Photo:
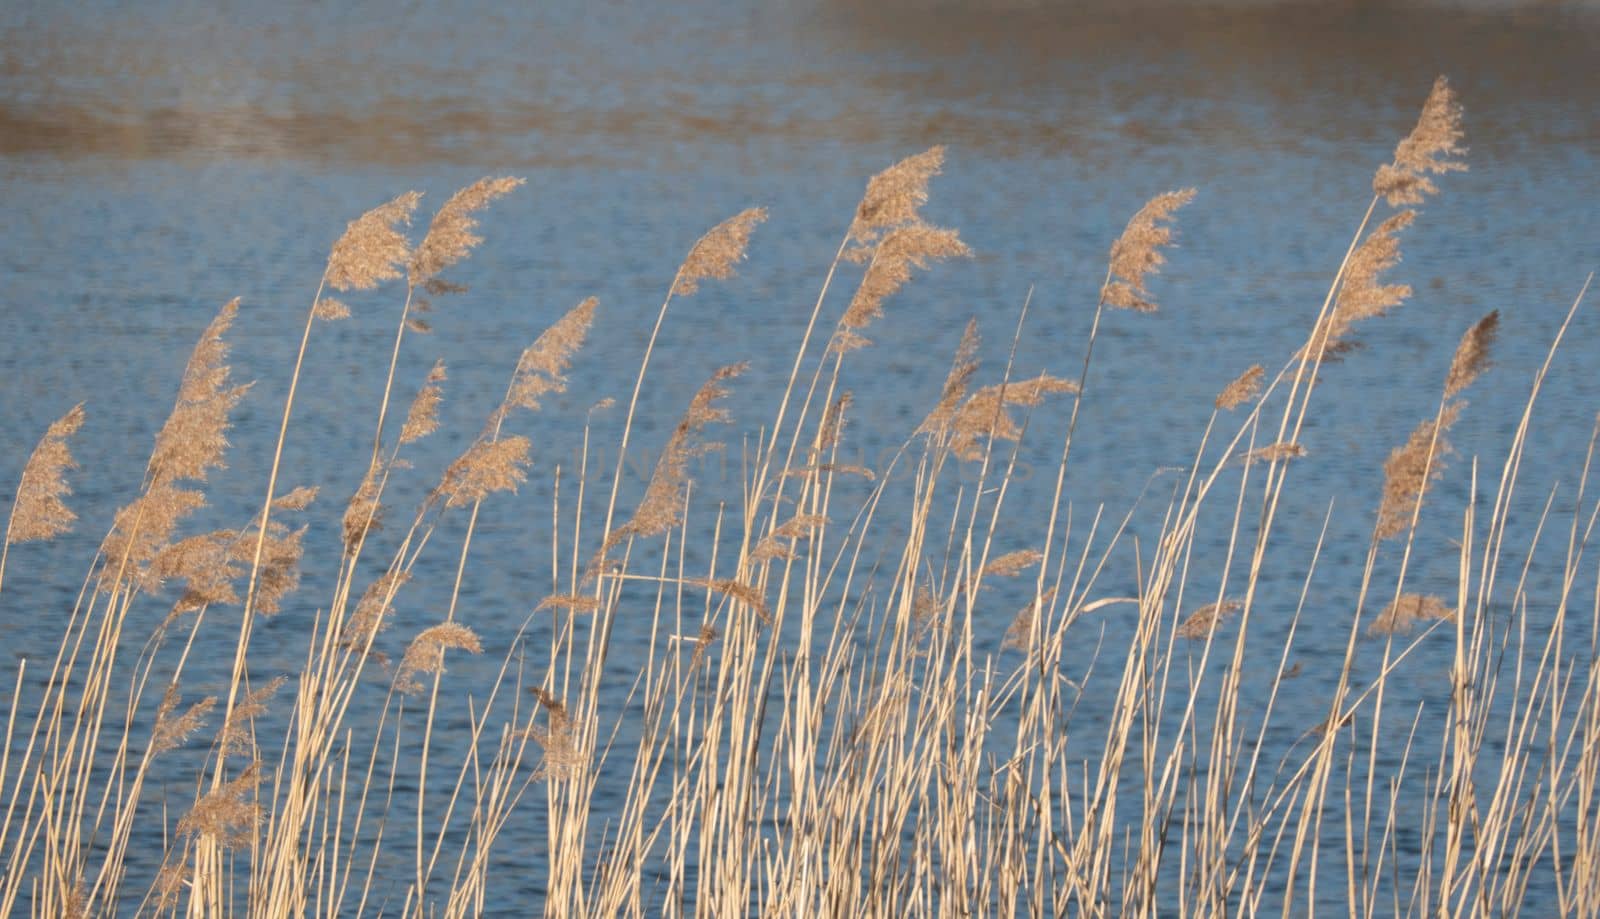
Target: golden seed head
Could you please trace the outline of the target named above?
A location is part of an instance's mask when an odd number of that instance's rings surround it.
[[[403,445],[412,443],[436,431],[438,427],[438,409],[442,396],[442,383],[447,379],[446,368],[443,360],[437,360],[411,404],[400,433],[399,442]]]
[[[444,499],[446,507],[460,507],[480,501],[495,492],[514,491],[526,478],[526,469],[530,462],[531,441],[521,436],[508,436],[498,440],[478,441],[448,467],[435,494]]]
[[[327,264],[326,279],[329,286],[339,291],[372,289],[384,281],[401,277],[401,268],[410,256],[409,242],[399,227],[407,226],[422,195],[413,190],[367,212],[347,225],[346,231],[333,245]],[[315,308],[319,319],[339,319],[349,315],[348,308],[337,301],[319,301]]]
[[[85,416],[81,402],[51,425],[38,443],[24,467],[14,502],[6,539],[8,543],[51,539],[71,529],[77,515],[66,506],[63,498],[72,492],[64,477],[65,470],[78,468],[66,442],[81,426]]]
[[[1145,204],[1130,220],[1123,233],[1112,246],[1110,254],[1110,273],[1113,279],[1104,288],[1102,295],[1106,304],[1118,308],[1149,312],[1158,309],[1145,287],[1146,277],[1159,271],[1166,258],[1161,250],[1171,244],[1174,234],[1171,222],[1176,211],[1194,199],[1196,192],[1193,188],[1159,194]]]
[[[1466,164],[1458,158],[1467,152],[1459,143],[1465,135],[1461,126],[1462,108],[1445,77],[1440,76],[1436,80],[1425,102],[1416,127],[1397,145],[1393,163],[1382,166],[1374,177],[1374,193],[1383,196],[1391,206],[1420,204],[1426,196],[1437,193],[1437,188],[1427,175],[1467,170]]]
[[[436,213],[423,240],[412,254],[407,269],[408,283],[413,287],[423,287],[434,281],[443,270],[465,259],[483,239],[475,233],[478,224],[475,214],[496,199],[505,195],[524,183],[522,178],[485,178],[456,192]]]
[[[1217,626],[1243,607],[1239,601],[1225,600],[1221,602],[1204,605],[1191,614],[1177,629],[1177,636],[1188,639],[1203,639],[1209,636]]]
[[[1368,628],[1368,635],[1383,636],[1408,633],[1419,622],[1455,619],[1456,611],[1437,596],[1405,593],[1387,606]]]
[[[443,674],[444,653],[448,650],[464,650],[475,655],[482,652],[481,640],[470,628],[455,622],[445,622],[428,628],[416,636],[408,647],[398,669],[395,686],[401,692],[414,693],[424,689],[423,684],[416,678],[421,674]]]
[[[928,201],[928,181],[942,170],[945,148],[940,145],[905,159],[871,177],[847,234],[853,242],[865,245],[872,243],[885,231],[900,225],[919,221],[919,208]]]
[[[708,279],[726,279],[733,276],[735,265],[745,257],[749,240],[754,228],[766,219],[767,211],[760,207],[747,209],[717,225],[700,238],[691,249],[680,268],[673,290],[674,294],[680,296],[692,294],[697,290],[700,281]]]
[[[1260,391],[1264,375],[1264,368],[1258,364],[1251,367],[1225,387],[1215,400],[1215,407],[1219,410],[1232,410],[1245,402],[1255,398]]]
[[[1452,364],[1446,380],[1445,399],[1453,399],[1474,382],[1490,366],[1490,352],[1498,333],[1499,315],[1497,310],[1489,313],[1472,326],[1463,337],[1453,357]]]
[[[971,254],[971,250],[961,241],[957,231],[917,222],[902,225],[888,232],[876,246],[862,281],[839,323],[842,334],[836,334],[831,348],[841,353],[861,346],[867,342],[858,333],[882,315],[882,303],[910,280],[913,269],[924,270],[932,262]]]
[[[1445,434],[1458,417],[1464,403],[1458,401],[1447,405],[1437,419],[1428,419],[1415,428],[1405,444],[1393,450],[1385,463],[1385,480],[1376,529],[1377,538],[1386,539],[1402,534],[1410,527],[1414,514],[1432,483],[1442,476],[1445,456],[1452,451]]]

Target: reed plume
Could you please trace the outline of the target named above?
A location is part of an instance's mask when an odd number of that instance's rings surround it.
[[[1144,284],[1148,276],[1157,272],[1166,259],[1162,251],[1171,244],[1174,236],[1173,219],[1176,211],[1194,199],[1196,191],[1191,188],[1160,194],[1145,204],[1130,220],[1123,233],[1113,245],[1110,254],[1110,273],[1112,278],[1101,291],[1104,302],[1113,307],[1148,312],[1158,310]]]
[[[1256,397],[1260,391],[1265,372],[1263,367],[1258,364],[1252,366],[1225,387],[1215,400],[1215,408],[1221,411],[1231,410]]]
[[[856,292],[841,319],[831,347],[837,353],[845,353],[871,343],[859,333],[881,316],[883,302],[910,281],[913,269],[925,270],[932,262],[971,254],[971,250],[960,240],[958,231],[915,222],[891,229],[873,248],[870,263]]]
[[[248,693],[242,700],[237,702],[218,735],[219,753],[224,756],[246,754],[252,750],[250,721],[267,712],[267,703],[286,682],[286,677],[280,675]]]
[[[1455,619],[1456,612],[1438,596],[1405,593],[1389,604],[1384,610],[1369,626],[1368,635],[1383,636],[1407,633],[1419,622]]]
[[[1177,636],[1188,639],[1205,639],[1220,625],[1243,607],[1239,601],[1225,600],[1220,602],[1207,604],[1195,610],[1177,629]]]
[[[411,403],[398,440],[401,445],[413,443],[436,431],[438,427],[438,409],[442,396],[442,384],[448,378],[443,360],[437,360]]]
[[[569,776],[585,762],[574,727],[574,721],[564,703],[548,691],[540,687],[530,687],[530,691],[546,713],[547,727],[530,726],[525,733],[544,751],[544,761],[535,778],[557,779]]]
[[[1379,277],[1400,262],[1398,234],[1415,220],[1416,211],[1405,210],[1392,215],[1371,231],[1351,255],[1334,305],[1303,354],[1310,359],[1318,357],[1311,349],[1320,346],[1322,361],[1333,360],[1359,347],[1347,338],[1357,323],[1383,315],[1409,298],[1412,292],[1409,284],[1380,284]]]
[[[443,664],[445,652],[449,650],[464,650],[475,655],[482,652],[481,641],[471,629],[457,622],[444,622],[425,629],[412,640],[401,661],[395,680],[396,690],[407,693],[422,691],[424,684],[416,678],[422,674],[441,674],[445,672]]]
[[[1018,610],[1007,629],[1002,640],[1002,649],[1009,648],[1026,652],[1031,647],[1034,635],[1037,611],[1048,612],[1055,600],[1058,589],[1053,587],[1045,591],[1036,601],[1031,601]]]
[[[357,489],[348,502],[342,520],[343,542],[346,555],[353,555],[358,547],[369,533],[381,528],[384,510],[381,501],[380,479],[382,472],[381,464],[373,463],[369,467]]]
[[[1011,407],[1035,408],[1051,395],[1078,392],[1078,384],[1042,372],[1038,377],[982,387],[971,395],[961,406],[950,425],[949,450],[962,461],[977,461],[983,458],[983,440],[1015,442],[1022,434],[1022,427],[1010,411]]]
[[[1004,554],[993,559],[981,570],[981,577],[995,576],[1013,577],[1043,561],[1044,554],[1036,549],[1023,549]]]
[[[403,267],[410,257],[409,241],[399,227],[408,226],[422,194],[412,191],[372,209],[348,224],[346,230],[334,244],[328,258],[325,275],[328,286],[339,291],[372,289],[385,281],[401,277]],[[349,315],[348,308],[337,301],[329,299],[317,302],[319,319],[340,319]]]
[[[955,417],[958,408],[967,394],[971,381],[979,366],[977,354],[981,341],[978,331],[976,319],[969,318],[942,390],[940,399],[917,429],[917,433],[940,433],[947,429]]]
[[[394,569],[386,572],[371,583],[363,593],[353,613],[341,630],[339,644],[346,649],[359,652],[369,647],[377,635],[388,626],[392,616],[395,597],[400,588],[410,580],[411,574],[403,569]]]
[[[601,604],[593,596],[580,594],[556,594],[545,597],[535,608],[535,612],[551,609],[565,610],[573,613],[586,614],[596,612]]]
[[[224,468],[223,456],[228,445],[226,437],[231,412],[251,384],[229,385],[230,368],[225,364],[229,348],[223,337],[236,317],[239,302],[237,298],[225,305],[203,333],[187,364],[174,409],[159,432],[147,469],[152,486],[159,487],[180,480],[204,481],[210,469]]]
[[[521,178],[504,177],[482,179],[456,192],[435,214],[423,239],[411,254],[406,270],[408,284],[413,288],[424,288],[438,280],[439,273],[465,259],[482,240],[475,232],[478,225],[475,214],[491,203],[525,183]]]
[[[1464,403],[1458,401],[1445,406],[1437,417],[1423,422],[1411,434],[1405,444],[1393,450],[1385,463],[1385,478],[1376,531],[1377,539],[1387,539],[1401,534],[1409,527],[1415,510],[1434,481],[1441,477],[1443,470],[1443,458],[1452,451],[1445,434],[1458,417]]]
[[[148,755],[153,757],[181,746],[191,734],[203,727],[206,716],[217,703],[217,697],[210,696],[192,704],[181,714],[176,713],[181,700],[177,683],[170,683],[164,691],[162,700],[158,707]]]
[[[766,208],[748,208],[712,228],[694,244],[681,266],[672,290],[675,296],[687,296],[697,291],[700,281],[710,279],[727,279],[733,277],[735,265],[744,258],[753,229],[767,218]]]
[[[475,443],[448,467],[434,495],[443,499],[446,507],[460,507],[482,500],[491,493],[515,490],[526,478],[526,469],[530,462],[531,441],[521,436],[510,436],[495,440],[481,440]]]
[[[1305,457],[1309,453],[1302,444],[1296,442],[1284,441],[1257,448],[1248,452],[1243,458],[1246,463],[1261,462],[1282,462]]]
[[[581,302],[545,331],[520,356],[507,396],[501,406],[491,418],[491,427],[497,427],[513,409],[520,408],[535,411],[541,409],[541,400],[548,394],[566,392],[566,374],[573,356],[585,343],[598,303],[597,298],[589,297]]]
[[[82,425],[85,415],[81,402],[51,425],[36,446],[23,469],[5,539],[6,545],[37,540],[48,540],[71,530],[77,516],[62,500],[72,492],[65,478],[66,470],[78,468],[66,442]]]
[[[859,246],[870,246],[887,230],[906,224],[920,222],[919,209],[928,199],[928,186],[930,179],[941,171],[945,150],[944,146],[935,146],[924,152],[904,159],[870,178],[848,232],[848,238]]]
[[[1397,146],[1393,162],[1380,167],[1373,180],[1374,193],[1385,198],[1391,206],[1421,204],[1428,195],[1436,194],[1438,190],[1428,175],[1467,170],[1467,165],[1458,158],[1467,152],[1460,144],[1464,134],[1461,124],[1462,108],[1444,76],[1439,76],[1434,82],[1415,127]]]
[[[666,532],[680,523],[684,489],[690,480],[688,466],[691,460],[720,448],[721,444],[705,443],[700,439],[704,429],[711,424],[727,422],[731,416],[719,403],[730,393],[726,383],[742,374],[748,365],[740,363],[721,368],[698,390],[668,441],[654,469],[645,493],[631,518],[604,538],[601,547],[588,566],[586,579],[598,573],[611,549],[628,537],[649,537]]]
[[[1454,354],[1446,382],[1444,396],[1447,400],[1455,397],[1473,383],[1490,366],[1490,351],[1498,334],[1499,312],[1492,311],[1477,322],[1465,333]]]
[[[771,624],[773,620],[772,613],[765,599],[758,588],[748,583],[734,579],[689,578],[684,583],[705,588],[712,592],[729,598],[754,611],[765,624]]]
[[[257,787],[266,779],[259,761],[252,763],[236,777],[203,796],[179,822],[177,830],[180,836],[201,836],[212,840],[225,847],[236,848],[252,846],[262,815],[262,809],[256,798]]]

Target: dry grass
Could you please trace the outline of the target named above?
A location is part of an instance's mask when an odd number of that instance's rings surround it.
[[[924,219],[942,148],[907,158],[869,179],[824,280],[775,415],[746,429],[742,486],[731,496],[693,478],[744,365],[721,368],[689,400],[631,514],[621,512],[623,470],[651,355],[673,299],[732,276],[767,213],[752,207],[690,245],[656,315],[607,481],[586,419],[575,468],[563,467],[534,544],[499,555],[550,568],[535,596],[488,597],[471,553],[484,503],[510,501],[550,448],[536,418],[583,353],[598,305],[584,299],[521,352],[500,402],[444,469],[411,469],[418,441],[439,429],[444,365],[423,375],[399,432],[383,421],[417,307],[456,286],[440,277],[480,244],[479,215],[521,180],[485,178],[448,199],[414,247],[407,228],[421,196],[408,192],[354,220],[333,245],[288,379],[278,443],[257,514],[206,530],[193,524],[226,457],[230,419],[248,389],[229,378],[230,303],[200,337],[136,493],[119,510],[65,505],[72,454],[81,405],[48,429],[18,482],[0,564],[35,564],[31,542],[61,536],[81,514],[103,529],[54,661],[15,673],[0,760],[0,915],[473,915],[510,910],[558,915],[1299,915],[1315,904],[1348,915],[1600,913],[1600,673],[1588,542],[1600,513],[1581,469],[1564,541],[1555,514],[1514,528],[1511,506],[1534,409],[1566,324],[1532,386],[1496,484],[1486,464],[1444,466],[1463,392],[1490,369],[1497,312],[1467,330],[1427,417],[1371,481],[1381,500],[1360,569],[1329,567],[1319,531],[1280,513],[1291,472],[1309,489],[1342,447],[1311,424],[1326,358],[1351,355],[1355,327],[1396,307],[1410,288],[1388,280],[1413,211],[1382,211],[1439,192],[1433,178],[1461,169],[1461,108],[1442,79],[1388,165],[1305,334],[1276,372],[1254,365],[1195,414],[1210,421],[1147,539],[1090,506],[1093,486],[1066,475],[1074,449],[1118,449],[1123,429],[1073,444],[1101,321],[1146,321],[1106,309],[1147,312],[1189,190],[1162,194],[1140,208],[1112,244],[1076,380],[1014,366],[1029,307],[1018,316],[1011,361],[984,380],[977,320],[962,334],[944,385],[890,460],[870,469],[848,462],[855,435],[845,361],[918,271],[968,252],[957,233]],[[351,312],[324,291],[369,290],[397,280],[397,326],[369,455],[344,478],[354,497],[324,512],[313,487],[277,488],[297,389],[316,324]],[[1050,506],[1016,500],[1038,431],[1064,436]],[[1445,475],[1464,478],[1466,500],[1423,502]],[[390,485],[403,475],[426,496],[414,510],[394,502]],[[1394,361],[1395,398],[1432,391]],[[1317,547],[1310,560],[1267,551],[1294,536]],[[254,623],[276,612],[273,647],[264,653]],[[1412,554],[1451,563],[1417,582]],[[215,655],[225,681],[205,680],[194,661]],[[316,568],[324,595],[304,596],[301,568]],[[840,297],[832,282],[856,271],[858,288]],[[511,899],[526,881],[543,902]],[[622,629],[632,657],[612,655]]]

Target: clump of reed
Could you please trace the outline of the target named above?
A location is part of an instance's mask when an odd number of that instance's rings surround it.
[[[986,371],[976,318],[963,331],[941,392],[889,461],[869,470],[843,461],[857,400],[848,366],[920,273],[970,254],[958,233],[923,217],[944,150],[916,154],[871,177],[825,273],[774,414],[749,433],[740,495],[701,496],[695,461],[731,439],[726,398],[745,365],[713,371],[666,436],[641,495],[622,486],[650,361],[674,302],[734,276],[768,214],[750,207],[696,239],[664,290],[623,417],[614,471],[594,468],[586,420],[578,465],[550,511],[549,543],[519,554],[550,559],[550,595],[499,598],[499,617],[526,616],[510,644],[489,641],[488,612],[460,604],[484,503],[513,500],[546,448],[530,428],[579,360],[601,306],[585,298],[534,340],[510,369],[504,396],[449,464],[413,469],[415,446],[436,431],[450,376],[441,362],[421,378],[398,431],[387,423],[403,350],[479,243],[479,219],[521,180],[486,178],[447,199],[415,242],[408,228],[423,198],[409,191],[355,219],[331,245],[282,394],[281,426],[257,513],[226,528],[188,533],[213,475],[224,468],[232,411],[264,389],[232,382],[227,360],[237,301],[225,305],[195,347],[137,493],[115,512],[72,506],[72,445],[87,411],[73,406],[42,435],[16,485],[0,565],[30,564],[27,546],[94,519],[106,528],[47,675],[16,671],[0,764],[0,912],[10,915],[398,913],[472,915],[508,908],[497,888],[533,874],[547,915],[1295,913],[1332,900],[1351,914],[1502,912],[1600,913],[1600,694],[1594,602],[1581,609],[1582,556],[1599,510],[1575,510],[1554,595],[1499,575],[1529,423],[1566,324],[1531,387],[1496,487],[1449,508],[1460,528],[1422,513],[1468,390],[1488,368],[1501,317],[1493,312],[1465,331],[1431,413],[1373,475],[1375,519],[1362,570],[1321,572],[1317,560],[1270,557],[1291,472],[1316,489],[1315,393],[1334,360],[1357,361],[1356,328],[1402,305],[1411,289],[1387,278],[1437,176],[1463,169],[1461,108],[1443,78],[1373,184],[1373,196],[1300,347],[1224,387],[1134,570],[1112,574],[1135,507],[1111,527],[1069,513],[1094,487],[1069,475],[1083,402],[1106,309],[1149,313],[1191,189],[1156,194],[1113,236],[1076,378],[1016,373],[1017,344],[1034,318],[1032,296],[1018,307],[1008,362]],[[322,323],[350,319],[357,309],[332,295],[393,290],[397,316],[368,456],[346,501],[328,508],[337,551],[307,557],[304,518],[329,505],[311,485],[279,485],[308,343]],[[1025,446],[1039,431],[1062,438],[1049,508],[1012,501]],[[259,619],[276,614],[303,622],[298,672],[271,673],[252,638]],[[1397,679],[1436,646],[1449,658],[1447,679],[1410,714],[1394,701]],[[1414,585],[1412,548],[1455,544],[1451,600]],[[444,553],[452,575],[442,608],[406,609],[424,558]],[[1291,679],[1314,681],[1327,717],[1296,724],[1281,702]],[[1269,592],[1267,566],[1292,564],[1303,583],[1298,607]],[[1343,637],[1343,654],[1304,652],[1310,610],[1323,636]],[[426,481],[416,508],[397,507],[390,486],[402,475]],[[327,596],[300,596],[302,568],[325,565]],[[201,653],[229,663],[222,683],[191,676]],[[613,660],[617,628],[639,635],[640,659]],[[504,844],[510,828],[544,835],[540,853]],[[1396,756],[1385,719],[1413,719]],[[0,591],[7,614],[29,599]],[[1227,551],[1204,551],[1220,529]]]

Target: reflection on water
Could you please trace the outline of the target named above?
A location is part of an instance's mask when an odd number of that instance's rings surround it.
[[[365,18],[316,4],[207,9],[154,3],[142,10],[18,6],[0,17],[0,153],[137,157],[200,155],[323,159],[387,165],[488,161],[527,167],[595,159],[628,162],[639,145],[837,140],[856,144],[953,142],[988,155],[1025,156],[1030,149],[1086,149],[1109,143],[1291,144],[1301,128],[1325,136],[1363,138],[1388,129],[1371,118],[1386,87],[1423,86],[1437,73],[1448,73],[1500,130],[1535,133],[1534,140],[1595,140],[1596,118],[1550,117],[1547,108],[1592,111],[1600,73],[1592,64],[1596,18],[1586,6],[1517,5],[1508,10],[1365,3],[1234,5],[1196,10],[1182,4],[829,4],[753,11],[708,1],[668,18],[644,4],[536,8],[514,13],[467,4]]]

